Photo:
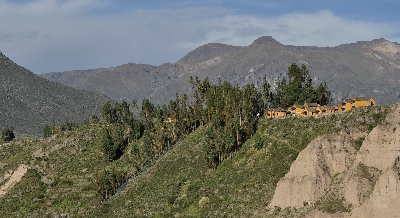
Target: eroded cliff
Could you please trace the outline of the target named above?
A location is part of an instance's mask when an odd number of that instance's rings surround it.
[[[297,216],[316,217],[394,217],[400,214],[400,204],[399,200],[400,194],[400,109],[399,105],[395,105],[392,112],[387,115],[385,121],[372,129],[350,129],[342,128],[341,132],[318,137],[313,140],[298,156],[292,165],[289,172],[278,182],[273,199],[268,206],[276,210],[285,209],[294,212]]]

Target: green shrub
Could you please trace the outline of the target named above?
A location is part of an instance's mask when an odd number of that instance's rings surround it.
[[[2,139],[5,141],[12,141],[15,137],[13,130],[13,128],[4,128],[2,131]]]
[[[330,195],[332,196],[326,198],[322,200],[317,200],[315,203],[316,208],[324,212],[326,212],[332,214],[339,212],[350,212],[352,207],[352,205],[348,203],[347,203],[344,197],[340,197],[336,195]]]
[[[351,140],[351,143],[354,148],[358,151],[359,151],[361,147],[363,142],[365,139],[365,137],[360,137],[360,138],[353,140]]]

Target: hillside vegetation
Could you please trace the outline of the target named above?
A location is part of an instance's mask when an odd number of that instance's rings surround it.
[[[307,214],[318,216],[329,216],[333,214],[354,212],[359,215],[366,207],[374,214],[381,216],[382,205],[376,205],[376,199],[385,199],[392,205],[397,204],[381,191],[387,187],[391,190],[398,190],[399,158],[396,147],[400,142],[397,137],[400,132],[400,109],[397,105],[357,107],[345,112],[310,116],[291,116],[267,120],[263,114],[268,106],[285,106],[306,101],[330,104],[330,92],[322,82],[316,89],[305,65],[300,68],[294,63],[288,68],[288,81],[282,80],[276,92],[271,92],[268,80],[264,79],[259,90],[254,83],[236,87],[228,82],[211,83],[207,78],[202,81],[196,77],[189,80],[193,95],[191,101],[187,94],[178,95],[166,105],[154,105],[148,98],[142,101],[140,110],[136,101],[117,103],[106,102],[102,108],[102,122],[97,115],[79,125],[68,121],[61,126],[55,123],[45,127],[45,139],[12,140],[0,143],[0,209],[5,217],[56,217],[234,217],[301,216]],[[391,207],[385,215],[396,214],[397,207]],[[393,185],[386,181],[396,181]]]
[[[138,159],[133,151],[135,143],[127,146],[119,159],[111,162],[105,155],[99,135],[103,128],[103,124],[85,124],[71,131],[65,131],[46,139],[2,144],[0,148],[0,186],[4,186],[20,165],[25,165],[29,168],[21,180],[13,187],[7,189],[6,194],[0,197],[0,208],[4,217],[51,216],[141,217],[145,216],[164,217],[178,216],[185,217],[235,217],[239,216],[256,217],[274,216],[285,212],[276,211],[268,206],[273,196],[278,182],[289,170],[291,165],[301,151],[313,140],[319,136],[332,133],[359,131],[368,133],[385,120],[386,114],[393,112],[393,107],[378,106],[361,108],[352,111],[334,115],[314,117],[293,117],[282,119],[259,119],[256,133],[242,145],[240,150],[235,152],[215,169],[210,168],[203,147],[207,140],[206,133],[209,125],[202,126],[171,147],[168,152],[153,159]],[[105,199],[99,186],[99,176],[106,171],[110,173],[116,172],[120,175],[128,175],[110,198]],[[359,138],[349,138],[350,141]],[[143,143],[142,139],[136,143]]]
[[[46,80],[34,74],[28,70],[16,64],[0,53],[0,129],[13,127],[15,132],[39,136],[43,134],[43,126],[52,124],[53,121],[57,123],[63,123],[67,121],[77,122],[81,122],[95,114],[100,115],[102,105],[110,99],[106,96],[87,91],[79,90]]]

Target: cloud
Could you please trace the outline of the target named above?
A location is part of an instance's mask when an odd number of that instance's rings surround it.
[[[345,19],[327,10],[311,13],[291,13],[273,17],[256,15],[238,15],[236,11],[224,8],[208,7],[196,7],[148,10],[140,9],[125,10],[121,12],[107,12],[108,8],[114,7],[115,1],[83,0],[38,0],[18,4],[0,0],[0,20],[5,21],[0,23],[0,50],[17,63],[37,73],[78,69],[84,69],[117,66],[128,62],[139,63],[147,63],[156,65],[168,62],[174,62],[197,47],[210,42],[219,42],[234,45],[247,46],[260,36],[270,35],[283,44],[300,45],[335,46],[341,44],[384,37],[390,39],[399,34],[394,25],[388,24]]]
[[[248,33],[251,33],[250,28],[260,30],[256,33],[259,35],[268,35],[272,36],[283,44],[297,45],[330,46],[334,46],[345,43],[349,43],[364,40],[370,40],[383,37],[390,37],[396,33],[395,26],[388,24],[348,20],[339,17],[329,11],[318,11],[320,12],[306,14],[302,13],[295,13],[274,17],[240,16],[227,16],[222,20],[223,26],[228,30],[221,34],[232,35],[232,32],[241,31],[248,29]],[[242,34],[235,37],[230,37],[229,43],[245,45],[250,44],[254,39],[254,34],[249,34],[250,37]],[[209,37],[212,38],[212,33]]]

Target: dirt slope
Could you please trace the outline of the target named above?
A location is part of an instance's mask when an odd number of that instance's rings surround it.
[[[395,217],[400,215],[400,183],[400,108],[398,104],[394,111],[387,116],[385,122],[375,127],[372,131],[358,130],[342,131],[338,134],[325,135],[314,140],[299,155],[291,167],[289,172],[278,183],[274,196],[269,205],[270,208],[299,208],[306,212],[307,217]],[[362,142],[360,149],[354,146],[357,140]]]
[[[0,197],[4,196],[7,192],[7,190],[11,188],[19,182],[28,170],[28,166],[24,164],[22,164],[11,174],[4,175],[4,180],[8,180],[4,185],[0,187]]]

